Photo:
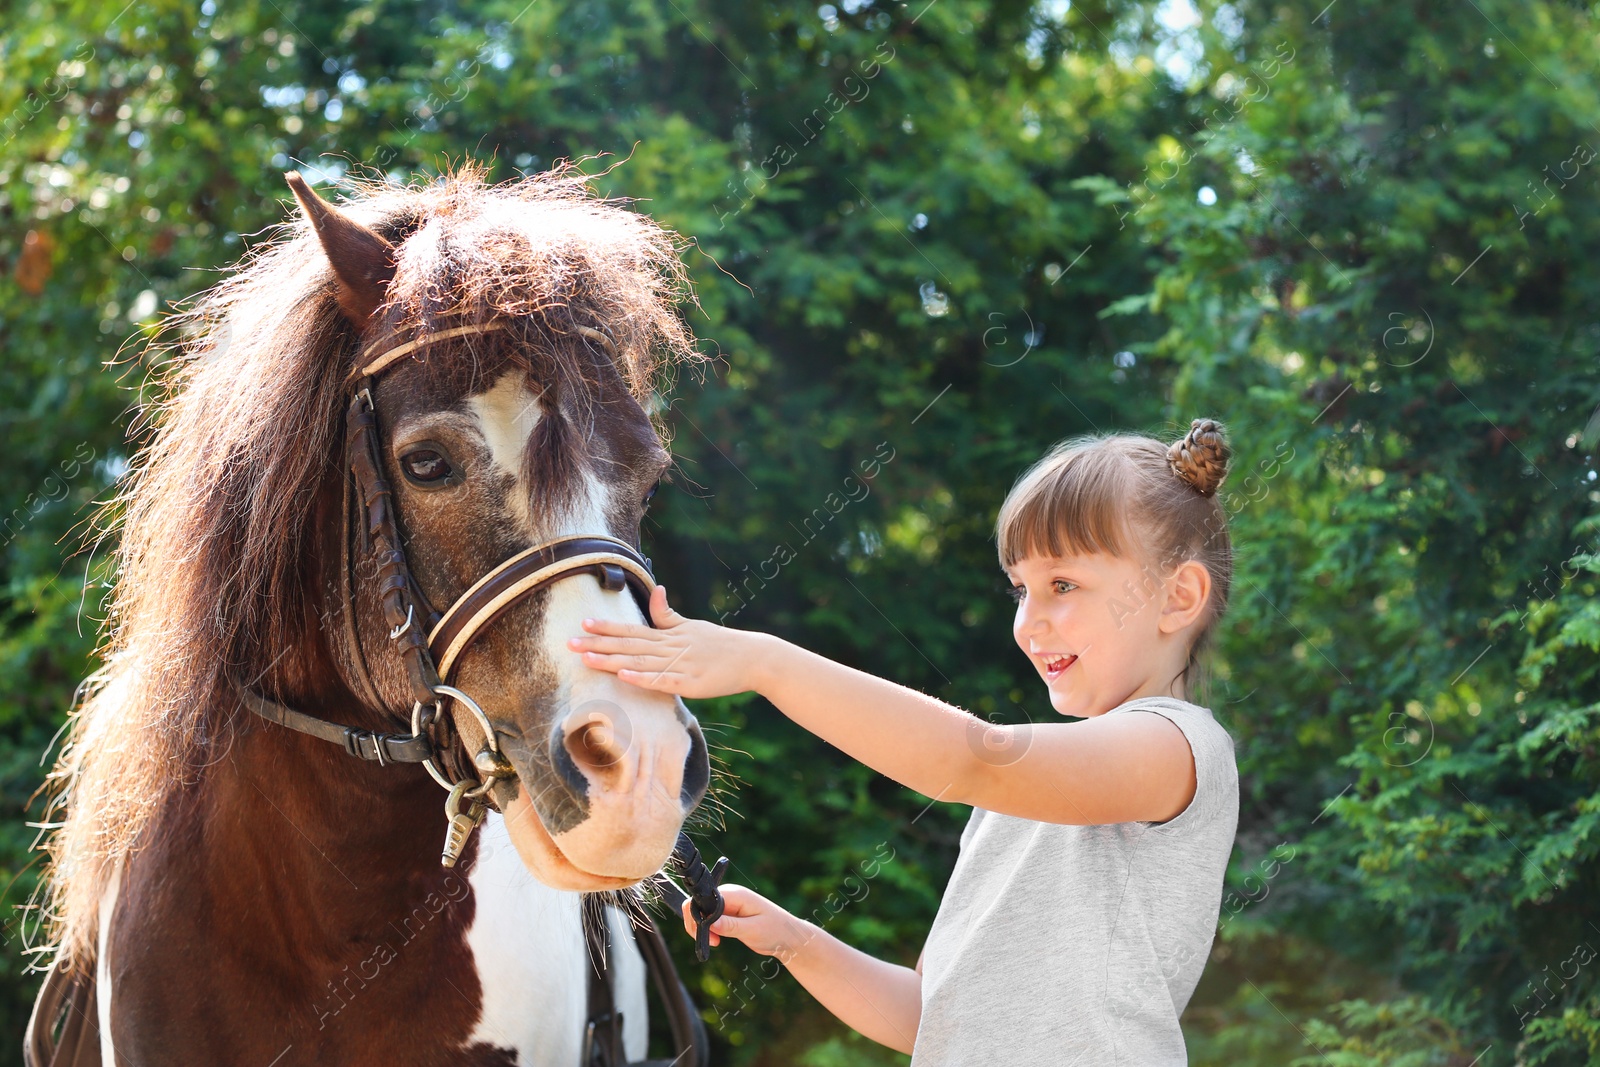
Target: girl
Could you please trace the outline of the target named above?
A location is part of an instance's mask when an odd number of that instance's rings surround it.
[[[755,690],[797,723],[872,768],[931,798],[972,805],[955,868],[914,970],[857,951],[745,887],[724,886],[727,914],[711,926],[713,945],[726,935],[779,960],[829,1011],[866,1037],[911,1055],[914,1067],[986,1063],[1166,1067],[1188,1063],[1179,1021],[1211,949],[1237,821],[1238,787],[1232,739],[1209,711],[1184,695],[1228,600],[1233,553],[1218,495],[1230,453],[1220,423],[1196,418],[1184,438],[1169,445],[1140,434],[1079,436],[1054,448],[1018,480],[997,516],[998,556],[1018,602],[1012,633],[1044,683],[1054,710],[1080,722],[996,726],[924,694],[820,657],[770,635],[725,628],[677,615],[658,587],[650,605],[659,629],[589,619],[571,645],[589,665],[646,688],[699,699]]]

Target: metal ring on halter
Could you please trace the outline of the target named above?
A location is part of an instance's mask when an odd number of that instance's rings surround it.
[[[455,687],[442,684],[434,687],[434,694],[453,699],[467,707],[484,731],[489,749],[499,755],[500,750],[494,728],[481,708],[471,697]],[[458,783],[449,782],[431,759],[423,760],[423,765],[436,782],[447,790],[453,790]],[[421,736],[421,710],[424,703],[416,701],[412,713],[412,737]],[[491,778],[466,795],[477,797],[485,794],[495,779]],[[440,715],[443,711],[443,700],[434,701],[433,707]]]

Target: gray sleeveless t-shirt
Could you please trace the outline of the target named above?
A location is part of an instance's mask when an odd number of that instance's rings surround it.
[[[924,946],[921,1018],[912,1059],[912,1067],[958,1067],[994,1063],[1015,1067],[1181,1067],[1188,1059],[1179,1019],[1198,982],[1217,929],[1223,882],[1237,827],[1239,796],[1233,740],[1208,709],[1175,698],[1145,697],[1126,702],[1105,714],[1153,710],[1174,722],[1188,739],[1196,767],[1196,793],[1186,809],[1165,823],[1137,822],[1090,826],[1045,823],[974,809],[962,836],[959,857]]]

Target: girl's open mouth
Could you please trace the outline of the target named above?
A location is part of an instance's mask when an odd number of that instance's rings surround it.
[[[1047,681],[1053,681],[1064,673],[1077,659],[1076,655],[1069,656],[1053,656],[1046,658],[1043,662]]]

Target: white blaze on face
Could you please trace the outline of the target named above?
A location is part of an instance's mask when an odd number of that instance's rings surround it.
[[[629,590],[607,591],[591,575],[578,575],[552,584],[535,655],[554,667],[559,685],[554,723],[593,723],[595,741],[617,757],[588,777],[588,819],[554,839],[565,859],[588,874],[630,879],[643,878],[660,869],[670,852],[684,813],[681,800],[682,775],[691,742],[685,725],[679,720],[676,698],[631,686],[610,673],[589,669],[565,642],[582,634],[582,619],[601,618],[643,623],[644,616]],[[512,372],[469,402],[497,469],[517,480],[510,504],[512,515],[523,527],[529,543],[577,534],[607,534],[609,491],[592,472],[580,466],[582,483],[559,514],[536,513],[538,492],[526,484],[522,460],[528,439],[539,419],[538,395],[527,388],[518,372]]]

